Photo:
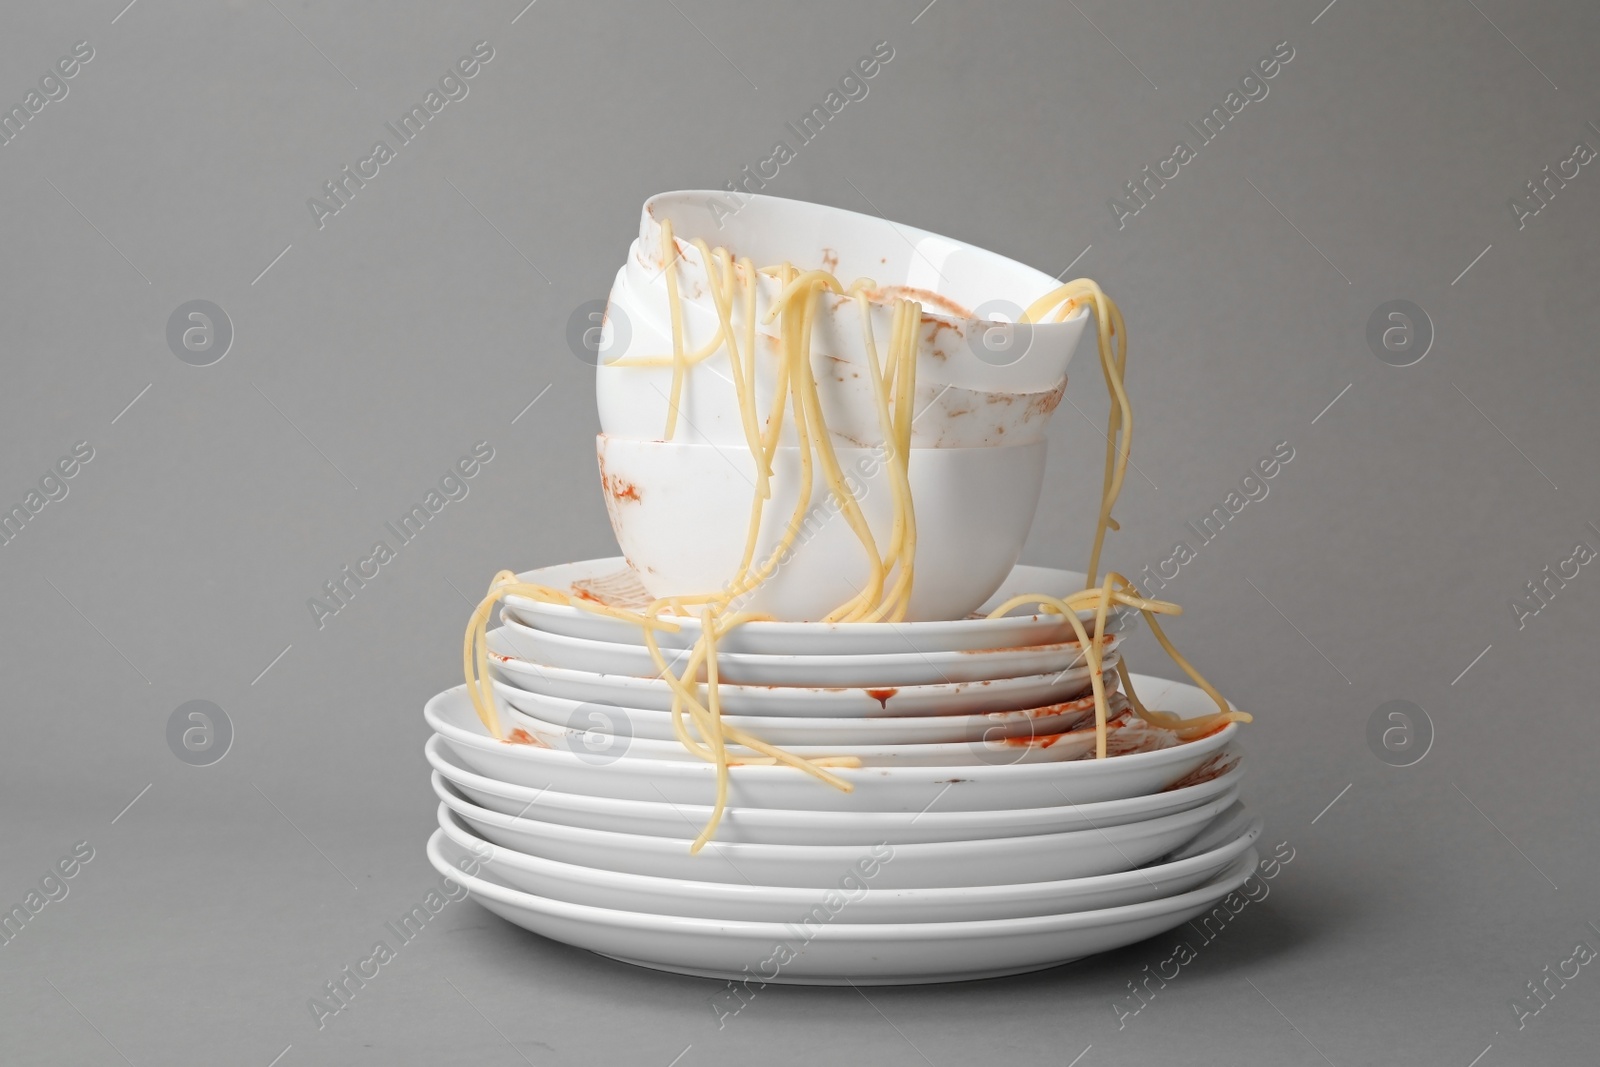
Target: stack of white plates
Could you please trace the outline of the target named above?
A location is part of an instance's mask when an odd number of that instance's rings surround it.
[[[544,936],[647,967],[745,982],[899,984],[972,979],[1044,968],[1151,937],[1210,910],[1254,872],[1260,822],[1237,803],[1241,768],[1234,724],[1186,744],[1127,715],[1124,697],[1114,695],[1110,758],[1095,760],[1094,706],[1082,652],[1065,621],[1045,615],[896,624],[747,623],[720,643],[721,706],[728,722],[801,756],[857,756],[862,766],[832,770],[853,787],[845,793],[788,766],[741,765],[733,748],[728,807],[712,841],[694,855],[689,846],[713,812],[717,772],[674,739],[670,693],[632,625],[573,608],[508,597],[501,627],[490,633],[494,686],[508,740],[488,736],[462,686],[437,695],[424,710],[434,734],[425,749],[441,805],[428,856],[492,912]],[[616,604],[628,595],[615,578],[623,561],[610,558],[531,572],[522,578]],[[1193,686],[1134,675],[1141,700],[1188,717],[1214,708]],[[1023,591],[1065,594],[1082,586],[1081,574],[1019,565],[991,603]],[[686,649],[698,635],[692,619],[662,637],[663,647]]]

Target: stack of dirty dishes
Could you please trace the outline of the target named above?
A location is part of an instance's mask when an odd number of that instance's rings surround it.
[[[1065,598],[1085,587],[1084,574],[1016,563],[1042,484],[1046,424],[1087,314],[1014,330],[1021,309],[1056,285],[1049,277],[968,244],[834,209],[753,196],[733,215],[710,193],[656,196],[611,295],[609,347],[599,367],[601,483],[622,555],[499,577],[478,621],[498,601],[501,624],[487,632],[481,677],[433,697],[425,709],[439,821],[428,855],[488,909],[529,930],[630,963],[740,982],[897,984],[963,980],[1039,969],[1138,941],[1202,914],[1238,889],[1255,868],[1259,820],[1240,807],[1239,726],[1165,728],[1218,710],[1201,688],[1126,672],[1117,651],[1127,606],[1065,614],[1016,597]],[[879,280],[810,295],[811,420],[749,417],[780,410],[786,388],[784,316],[768,313],[809,268]],[[727,284],[739,264],[705,254],[713,242],[754,264],[794,263],[739,290]],[[900,416],[885,419],[885,341],[902,338]],[[923,305],[920,325],[889,317],[906,298]],[[818,437],[832,447],[831,479]]]

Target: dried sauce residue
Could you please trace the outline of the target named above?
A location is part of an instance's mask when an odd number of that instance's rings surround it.
[[[504,739],[504,743],[512,744],[527,745],[544,748],[548,747],[544,742],[534,737],[521,728],[516,728]]]
[[[877,688],[875,689],[865,689],[866,694],[880,703],[880,707],[886,710],[888,700],[899,692],[898,688]]]

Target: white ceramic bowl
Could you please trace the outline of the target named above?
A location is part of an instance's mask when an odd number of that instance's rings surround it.
[[[881,842],[896,844],[1037,835],[1119,825],[1169,815],[1207,803],[1239,786],[1243,766],[1236,761],[1205,781],[1149,795],[1096,803],[987,811],[944,811],[937,802],[922,812],[817,811],[733,807],[726,810],[717,832],[718,841],[747,843],[865,845]],[[675,838],[697,835],[713,810],[707,806],[609,798],[512,785],[474,773],[435,735],[424,747],[428,763],[463,796],[489,811],[581,828]]]
[[[732,715],[787,717],[848,717],[919,716],[1007,711],[1047,705],[1076,697],[1090,686],[1090,670],[1086,667],[1065,671],[973,682],[946,682],[909,686],[820,687],[721,684],[719,691],[724,713]],[[503,627],[488,633],[491,673],[506,684],[538,694],[586,702],[670,711],[673,699],[666,680],[618,674],[605,674],[539,665],[516,656]]]
[[[1191,809],[1137,822],[1037,835],[899,844],[846,845],[772,844],[712,840],[696,855],[688,850],[698,828],[685,826],[685,836],[674,838],[582,828],[541,821],[537,804],[523,817],[502,814],[470,802],[435,772],[431,779],[438,798],[480,836],[497,845],[520,852],[587,867],[665,877],[774,886],[831,888],[869,856],[884,861],[872,884],[884,888],[918,888],[1007,884],[1076,878],[1131,870],[1183,846],[1237,799],[1237,789]]]
[[[1093,694],[1089,693],[1058,703],[1037,708],[969,715],[834,717],[721,716],[724,723],[774,745],[814,745],[834,743],[902,745],[961,742],[1050,735],[1071,728],[1093,712]],[[675,741],[671,712],[567,700],[533,693],[493,680],[495,693],[518,720],[533,719],[550,726],[587,731],[599,730],[634,738]],[[1121,681],[1108,665],[1105,685],[1114,691]]]
[[[1014,648],[993,648],[943,652],[900,651],[891,653],[848,655],[785,655],[725,652],[718,648],[718,678],[733,684],[794,686],[881,687],[998,679],[1071,670],[1086,665],[1085,649],[1075,638],[1070,642]],[[641,677],[659,677],[661,672],[643,644],[602,641],[554,634],[529,627],[512,618],[505,618],[494,648],[511,650],[516,657],[533,664],[555,666],[601,674],[626,674]],[[691,654],[686,649],[664,652],[670,671],[681,674]],[[1104,653],[1113,653],[1121,638],[1106,634],[1101,645]]]
[[[1010,648],[1072,640],[1076,632],[1059,616],[1018,612],[993,620],[980,617],[1017,595],[1035,593],[1064,597],[1085,587],[1084,573],[1018,563],[974,617],[957,620],[896,623],[791,623],[753,620],[726,634],[718,646],[726,652],[787,655],[868,654]],[[649,595],[621,556],[539,568],[519,575],[520,580],[637,612],[648,606]],[[643,644],[639,627],[576,607],[513,596],[505,598],[505,612],[523,624],[554,634],[620,643]],[[676,619],[679,631],[658,630],[657,641],[662,648],[692,647],[700,635],[700,619],[685,615]],[[1119,608],[1108,621],[1108,632],[1121,632],[1128,618]],[[1079,619],[1092,624],[1093,611],[1080,611]]]
[[[656,597],[695,595],[727,589],[743,556],[755,483],[755,460],[745,448],[622,439],[601,434],[596,442],[604,497],[618,545],[646,588]],[[1030,528],[1043,479],[1046,441],[992,448],[915,450],[908,467],[917,525],[914,584],[906,618],[911,621],[962,619],[987,600],[1012,570]],[[818,620],[862,590],[871,575],[864,551],[819,471],[813,480],[800,535],[769,579],[738,603],[744,609],[795,622]],[[880,551],[887,549],[894,516],[889,470],[872,449],[838,449],[838,460]],[[800,450],[779,448],[774,460],[770,497],[763,512],[755,559],[766,560],[782,541],[801,491]]]
[[[840,791],[794,768],[782,766],[739,766],[729,770],[729,803],[735,806],[844,811],[921,811],[936,803],[944,810],[982,810],[1076,804],[1133,797],[1161,791],[1202,769],[1214,758],[1219,764],[1234,758],[1228,747],[1240,730],[1232,722],[1209,737],[1163,749],[1098,760],[1000,766],[839,768],[833,772],[853,787],[851,792]],[[464,765],[484,776],[519,785],[598,796],[709,805],[715,798],[715,768],[707,763],[590,756],[490,738],[474,713],[464,685],[438,694],[425,705],[424,717]],[[1189,717],[1213,706],[1203,692],[1192,686],[1135,675],[1136,687],[1147,703]]]
[[[831,893],[849,900],[833,919],[842,923],[887,923],[967,921],[1065,913],[1132,904],[1183,893],[1217,876],[1249,850],[1260,834],[1261,820],[1253,816],[1235,824],[1230,838],[1207,850],[1188,849],[1141,868],[1087,878],[982,887],[872,889],[873,881],[858,877],[843,885],[827,888],[775,887],[654,877],[569,864],[496,846],[477,835],[442,803],[437,811],[440,828],[452,844],[482,858],[483,876],[515,889],[556,900],[621,910],[706,918],[774,922],[803,922]]]
[[[427,854],[435,869],[457,881],[485,908],[521,927],[562,942],[654,969],[732,980],[794,984],[914,984],[987,978],[1041,969],[1140,941],[1202,914],[1236,891],[1255,870],[1259,857],[1250,849],[1210,882],[1178,895],[1117,907],[1029,917],[958,922],[841,923],[831,915],[797,924],[697,918],[620,910],[570,903],[519,891],[459,869],[473,857],[438,830],[430,840]],[[729,1013],[743,1003],[729,990]]]
[[[726,194],[682,192],[654,196],[643,208],[640,233],[613,285],[596,385],[602,428],[617,436],[656,440],[664,431],[672,376],[670,367],[610,366],[611,361],[671,355],[670,304],[661,254],[660,219],[671,218],[677,239],[677,277],[688,351],[699,347],[720,329],[707,285],[706,265],[691,241],[697,237],[753,259],[758,268],[790,261],[800,268],[830,268],[844,284],[865,275],[922,303],[913,447],[972,447],[1040,439],[1088,316],[1082,309],[1064,322],[1005,329],[1029,303],[1061,284],[1046,274],[982,249],[875,217],[781,198],[751,197],[733,219],[707,203]],[[858,308],[853,298],[820,296],[812,336],[812,361],[828,421],[839,443],[878,441],[880,435]],[[745,440],[725,348],[689,371],[680,403],[677,440],[741,445]],[[762,323],[782,285],[775,278],[758,277],[756,387],[759,412],[769,412],[779,350],[779,322]],[[890,336],[893,290],[870,293],[872,327],[878,350],[884,353]],[[796,444],[791,423],[785,423],[783,444]],[[736,306],[733,317],[742,340],[743,309]]]

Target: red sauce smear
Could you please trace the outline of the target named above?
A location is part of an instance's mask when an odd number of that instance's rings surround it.
[[[640,501],[641,497],[636,485],[615,475],[605,477],[604,483],[606,490],[613,499],[622,500]]]
[[[505,739],[505,743],[528,745],[539,747],[547,747],[543,742],[531,735],[521,728],[515,728]]]
[[[886,709],[887,703],[889,699],[898,693],[898,688],[882,688],[880,689],[866,689],[865,692],[871,697],[879,702],[881,707]]]

